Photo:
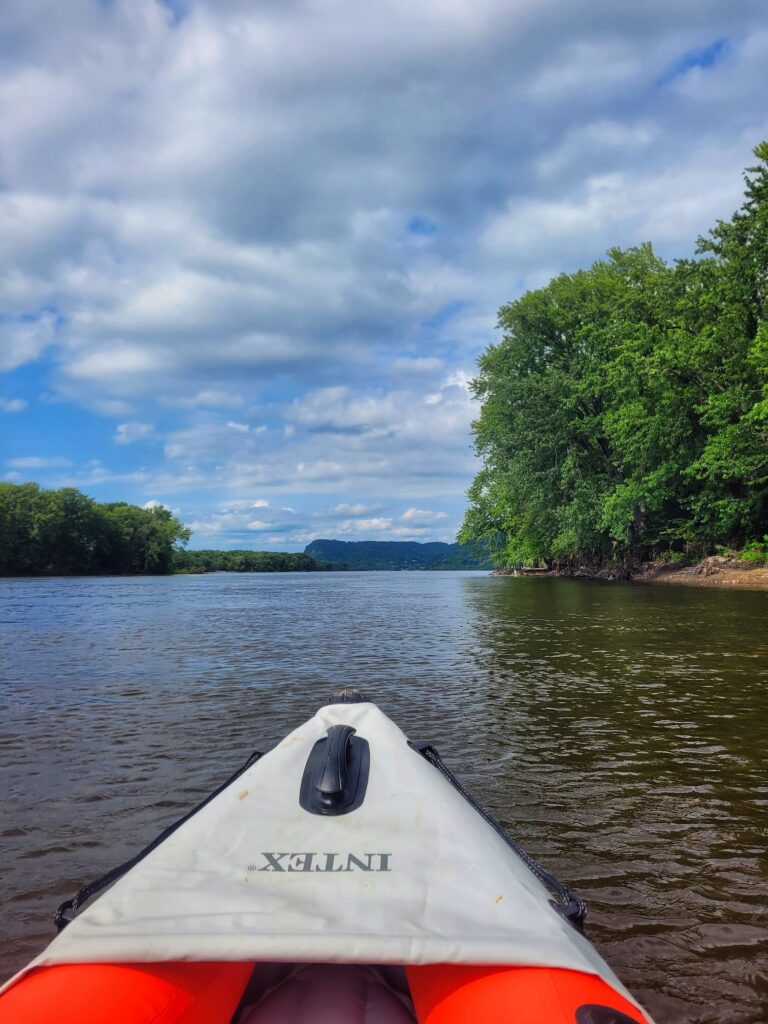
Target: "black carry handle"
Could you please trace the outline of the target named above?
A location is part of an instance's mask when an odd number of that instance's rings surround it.
[[[61,903],[54,916],[54,922],[59,933],[73,918],[67,914],[73,914],[89,899],[117,880],[137,864],[232,783],[263,755],[256,750],[241,767],[203,800],[185,815],[169,826],[133,857],[112,869],[104,875],[80,888],[74,897]]]
[[[327,728],[327,736],[315,743],[308,757],[300,786],[299,797],[300,806],[310,813],[329,816],[347,814],[360,807],[365,797],[370,767],[370,749],[367,741],[356,734],[355,728],[345,724],[336,724]]]
[[[356,730],[352,727],[347,725],[336,725],[328,729],[325,762],[320,778],[315,784],[315,788],[318,792],[331,801],[340,797],[348,787],[349,776],[348,751],[349,740]]]

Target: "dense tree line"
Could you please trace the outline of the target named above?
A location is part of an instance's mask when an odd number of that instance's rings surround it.
[[[183,572],[271,572],[312,571],[318,568],[316,560],[308,554],[296,553],[244,550],[177,550],[174,555],[174,569]]]
[[[475,427],[476,447],[485,464],[470,489],[470,502],[460,538],[493,541],[499,562],[589,563],[706,554],[721,546],[760,549],[768,532],[768,142],[754,150],[759,163],[745,172],[746,196],[740,211],[699,240],[695,257],[668,265],[654,254],[650,244],[623,251],[615,249],[589,269],[562,276],[500,309],[501,340],[481,356],[473,391],[483,404]]]
[[[191,533],[164,507],[144,508],[122,502],[100,504],[72,487],[45,491],[34,483],[17,484],[0,483],[0,575],[125,574],[163,574],[171,572],[174,552],[178,545],[187,541]]]

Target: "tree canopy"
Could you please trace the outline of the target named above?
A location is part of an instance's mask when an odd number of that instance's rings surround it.
[[[243,550],[191,550],[176,552],[174,556],[174,566],[178,572],[268,572],[313,571],[318,568],[316,559],[304,553]]]
[[[44,490],[34,483],[0,483],[0,575],[58,575],[108,573],[121,574],[163,574],[171,572],[174,553],[178,546],[188,541],[191,533],[163,506],[144,508],[122,502],[101,504],[73,488]]]
[[[473,430],[483,467],[472,485],[460,540],[492,542],[500,562],[592,563],[653,557],[673,550],[707,554],[719,545],[738,547],[762,539],[768,530],[768,142],[756,147],[757,164],[745,171],[746,195],[741,209],[698,241],[695,257],[667,265],[648,244],[626,250],[615,249],[587,270],[562,275],[499,310],[502,338],[481,356],[473,390],[483,404]]]

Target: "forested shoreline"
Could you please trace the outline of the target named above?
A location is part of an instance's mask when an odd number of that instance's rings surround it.
[[[316,559],[302,553],[243,551],[184,551],[184,547],[192,533],[164,506],[141,507],[124,502],[100,503],[73,488],[43,489],[35,483],[0,483],[0,576],[109,575],[162,575],[178,572],[264,572],[309,571],[319,568]]]
[[[344,542],[329,540],[312,542],[302,553],[247,550],[184,549],[192,534],[168,509],[153,503],[143,507],[122,502],[99,503],[74,488],[42,489],[37,483],[1,483],[0,488],[0,576],[137,575],[228,573],[257,573],[343,571],[366,569],[451,569],[487,566],[457,544],[408,542]]]
[[[483,406],[473,429],[483,467],[469,490],[470,503],[459,537],[464,542],[483,540],[493,546],[497,565],[538,564],[557,567],[693,560],[728,549],[738,549],[755,562],[767,557],[768,531],[768,142],[755,149],[758,164],[745,172],[746,192],[741,210],[699,239],[695,256],[669,265],[655,255],[650,243],[626,250],[615,249],[589,269],[562,275],[499,310],[502,338],[481,356],[473,391]]]
[[[141,507],[123,502],[99,503],[74,488],[44,490],[35,483],[0,483],[0,576],[131,574],[161,575],[172,572],[174,552],[190,538],[190,531],[163,506]]]
[[[174,553],[173,564],[175,572],[188,573],[227,572],[273,572],[314,571],[321,567],[313,557],[301,552],[282,552],[243,550],[202,550],[178,550]]]

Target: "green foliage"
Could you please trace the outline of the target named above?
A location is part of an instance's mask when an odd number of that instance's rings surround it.
[[[174,548],[189,539],[190,532],[163,507],[146,509],[124,503],[99,504],[75,489],[43,490],[35,483],[20,484],[0,483],[0,575],[60,575],[101,573],[162,574],[170,572]]]
[[[745,546],[740,555],[742,561],[746,562],[753,565],[762,565],[768,562],[768,535],[765,535],[762,541],[751,541]]]
[[[217,572],[268,572],[313,571],[318,568],[316,560],[309,555],[302,553],[270,552],[246,550],[232,550],[228,551],[212,550],[181,550],[175,552],[173,562],[174,568],[177,572],[192,573]]]
[[[756,148],[759,164],[747,171],[745,203],[729,222],[720,222],[698,245],[699,258],[668,266],[646,245],[624,251],[615,249],[588,270],[562,276],[499,310],[502,339],[483,354],[473,388],[483,406],[474,426],[477,450],[485,464],[469,491],[470,502],[459,540],[486,540],[501,563],[593,561],[654,557],[665,551],[706,552],[723,543],[738,547],[763,534],[768,523],[768,143]]]
[[[676,551],[668,549],[660,552],[658,556],[658,561],[667,564],[681,566],[688,564],[691,558],[683,551]]]

